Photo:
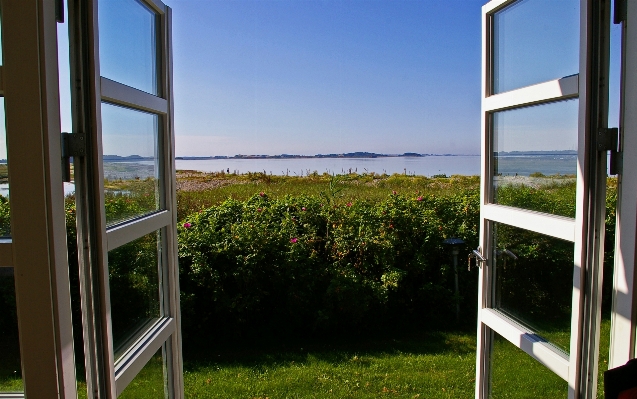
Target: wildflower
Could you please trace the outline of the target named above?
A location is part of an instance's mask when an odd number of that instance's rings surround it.
[[[262,212],[262,208],[257,208],[257,212]]]
[[[299,240],[295,237],[294,237],[290,239],[290,242],[293,243],[297,243],[298,241]]]
[[[306,211],[306,207],[302,207],[301,209],[302,211]]]
[[[260,192],[259,195],[260,197],[264,197],[265,195],[265,193],[264,192]]]
[[[395,195],[398,193],[394,190],[392,190],[392,194]]]
[[[187,222],[183,224],[183,227],[188,229],[189,228],[193,225],[192,224],[188,222]]]
[[[418,201],[422,201],[423,199],[423,197],[422,196],[418,196],[416,200]]]
[[[391,229],[393,229],[394,225],[393,227],[393,224],[390,224],[389,227]]]
[[[351,207],[352,205],[351,201],[350,203],[349,201],[347,204],[348,207]]]

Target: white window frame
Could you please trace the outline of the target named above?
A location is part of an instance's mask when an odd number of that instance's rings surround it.
[[[1,4],[2,14],[3,65],[0,69],[0,94],[5,96],[5,107],[11,200],[11,238],[0,240],[0,267],[14,267],[22,376],[24,393],[0,393],[3,398],[43,397],[54,398],[77,398],[71,314],[63,188],[61,170],[60,125],[56,18],[54,2],[42,0],[16,2],[3,0]]]
[[[493,0],[482,7],[482,112],[481,116],[482,146],[480,241],[482,253],[487,260],[479,272],[477,352],[476,367],[476,398],[489,398],[490,388],[490,358],[494,331],[568,382],[568,398],[593,395],[597,388],[597,365],[601,300],[600,295],[605,203],[606,154],[596,151],[593,143],[598,125],[605,124],[607,97],[603,89],[605,82],[600,76],[608,70],[608,45],[598,35],[596,28],[607,29],[609,7],[605,10],[596,10],[596,1],[580,0],[580,63],[579,74],[498,94],[491,94],[492,34],[492,15],[517,0]],[[579,97],[576,215],[574,219],[500,205],[493,203],[492,127],[491,122],[493,112],[526,106],[553,102]],[[575,243],[573,277],[571,340],[569,355],[536,339],[536,333],[492,307],[495,275],[492,254],[492,225],[495,221]]]
[[[637,229],[637,161],[637,115],[634,111],[637,106],[637,74],[633,71],[637,70],[637,27],[633,22],[637,22],[637,4],[633,1],[625,1],[625,19],[622,26],[621,91],[620,122],[621,144],[623,163],[623,173],[618,174],[618,198],[616,218],[616,231],[613,291],[613,305],[611,317],[611,337],[608,369],[623,365],[629,360],[637,357],[637,297],[635,290],[637,283],[636,267]]]
[[[100,397],[116,398],[161,347],[167,368],[167,395],[171,398],[183,398],[183,385],[177,256],[176,178],[174,160],[171,25],[171,9],[158,0],[140,0],[157,15],[157,27],[158,95],[153,95],[100,76],[98,20],[98,0],[83,2],[69,2],[71,41],[77,50],[72,53],[72,79],[82,79],[83,89],[73,93],[74,131],[94,132],[88,139],[88,153],[86,158],[75,159],[76,196],[82,197],[78,203],[78,242],[87,241],[91,247],[91,251],[79,251],[83,309],[84,340],[87,369],[87,385],[89,393],[98,392]],[[152,113],[159,116],[159,133],[160,200],[160,210],[113,226],[107,226],[104,210],[101,110],[102,101],[130,109]],[[159,273],[162,278],[160,301],[161,317],[146,326],[145,330],[128,343],[125,352],[115,360],[111,330],[108,251],[158,230],[161,230],[162,261]],[[79,115],[93,115],[85,120]]]

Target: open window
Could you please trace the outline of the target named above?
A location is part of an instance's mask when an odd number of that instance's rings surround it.
[[[503,357],[499,353],[517,346],[521,355],[533,357],[541,366],[529,370],[528,378],[554,381],[555,391],[570,398],[586,396],[596,391],[597,363],[600,316],[600,296],[606,174],[606,152],[597,150],[597,133],[607,122],[607,93],[609,5],[602,2],[583,0],[545,1],[540,0],[493,0],[483,7],[483,49],[481,213],[479,296],[479,312],[476,399],[494,395],[506,384],[502,380]],[[544,200],[543,191],[556,192],[561,201],[549,203]]]
[[[70,148],[85,148],[84,156],[73,155],[76,203],[84,348],[88,391],[97,397],[118,397],[143,369],[158,386],[150,388],[169,397],[181,397],[183,393],[179,317],[179,295],[177,261],[175,184],[171,67],[171,10],[159,1],[118,0],[96,1],[70,1],[69,6],[69,26],[71,38],[71,80],[79,83],[72,94],[73,108],[73,133],[66,137]]]

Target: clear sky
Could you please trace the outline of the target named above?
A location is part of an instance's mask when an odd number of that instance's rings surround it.
[[[250,154],[309,154],[360,151],[395,153],[404,152],[478,154],[480,145],[481,7],[487,0],[164,0],[173,10],[174,82],[176,151],[178,156],[196,156]],[[70,130],[68,91],[62,86],[63,130]],[[614,55],[613,68],[617,69],[619,28],[613,25]],[[121,25],[127,22],[113,14],[115,34],[131,31]],[[611,125],[617,118],[616,90],[611,96]],[[65,27],[60,25],[61,60],[65,57]],[[535,0],[531,3],[569,2],[573,0]],[[533,20],[550,18],[551,13],[539,14]],[[109,152],[125,154],[130,148],[115,149]],[[61,65],[61,75],[68,74],[68,67]],[[610,83],[618,85],[616,73]],[[134,54],[145,54],[142,47]],[[108,0],[105,4],[122,0]]]
[[[213,1],[167,0],[173,9],[175,106],[177,153],[183,155],[279,154],[283,153],[306,154],[358,151],[390,153],[414,152],[435,153],[479,153],[481,9],[484,0],[358,1],[354,0],[308,1],[291,0],[269,1]]]

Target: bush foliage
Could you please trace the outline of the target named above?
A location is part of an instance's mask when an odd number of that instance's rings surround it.
[[[478,194],[474,192],[463,192],[446,198],[430,196],[408,197],[392,193],[384,202],[372,203],[363,200],[335,206],[325,198],[298,196],[272,200],[262,192],[245,201],[230,200],[187,217],[179,228],[179,248],[183,313],[186,327],[198,328],[201,324],[210,329],[236,334],[251,328],[273,330],[282,326],[289,331],[314,331],[370,328],[384,324],[427,319],[435,315],[445,319],[455,300],[450,279],[450,251],[441,244],[446,237],[461,237],[471,245],[477,245],[479,208]]]
[[[385,199],[360,199],[344,202],[333,189],[312,195],[297,194],[272,198],[266,193],[259,193],[245,200],[231,199],[192,213],[182,219],[178,228],[182,321],[185,337],[204,334],[208,337],[239,337],[251,334],[274,336],[303,333],[314,334],[361,332],[406,326],[440,329],[455,323],[455,303],[460,301],[462,322],[474,326],[476,310],[477,271],[466,271],[464,254],[478,245],[479,225],[479,195],[477,187],[464,187],[433,194],[405,194],[386,191]],[[498,234],[499,242],[527,258],[507,270],[508,287],[524,284],[532,289],[511,291],[509,297],[513,304],[530,304],[530,312],[545,320],[556,319],[570,310],[551,305],[555,292],[569,292],[553,286],[559,274],[561,281],[573,272],[558,265],[572,265],[572,245],[557,245],[502,227]],[[136,298],[145,298],[156,289],[156,282],[138,276],[130,270],[144,269],[153,261],[141,262],[139,267],[130,262],[154,251],[155,236],[126,245],[124,256],[109,256],[112,285]],[[544,190],[521,186],[499,191],[500,202],[519,206],[527,204],[540,211],[571,214],[574,210],[569,189]],[[611,281],[616,195],[616,182],[610,178],[608,188],[605,281]],[[74,199],[70,196],[66,202],[69,255],[72,279],[77,285],[77,276]],[[455,296],[451,251],[442,241],[452,237],[462,238],[466,243],[459,260],[460,297]],[[144,211],[127,194],[107,197],[108,212],[138,213]],[[2,315],[0,332],[9,331],[15,319],[13,290],[3,289],[0,304],[6,311]],[[0,197],[0,220],[8,232],[9,203]],[[605,304],[611,292],[605,283]],[[74,300],[74,311],[79,312],[79,304]],[[137,300],[141,307],[148,308],[144,301]],[[130,300],[124,306],[135,305]]]

